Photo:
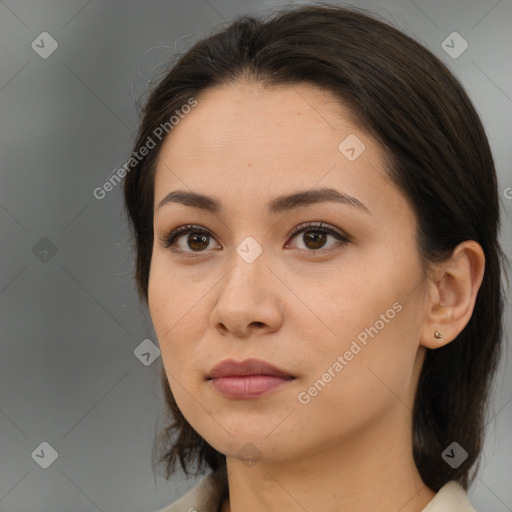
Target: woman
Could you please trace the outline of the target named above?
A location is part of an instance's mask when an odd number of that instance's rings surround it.
[[[162,510],[240,511],[472,511],[466,492],[476,473],[489,389],[499,356],[502,327],[501,250],[498,243],[499,211],[496,174],[490,148],[480,120],[461,85],[435,56],[403,33],[359,11],[330,6],[303,6],[274,15],[265,21],[247,16],[195,44],[173,67],[148,98],[134,152],[138,156],[124,183],[125,205],[135,242],[138,295],[148,306],[162,354],[162,381],[170,421],[155,444],[168,479],[179,461],[183,470],[211,468],[212,472],[180,500]]]

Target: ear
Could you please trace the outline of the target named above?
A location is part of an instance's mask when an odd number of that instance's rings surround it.
[[[468,323],[473,312],[477,294],[483,279],[485,264],[485,256],[482,248],[476,241],[470,240],[461,243],[454,250],[450,258],[444,262],[436,264],[428,278],[427,311],[420,339],[420,345],[432,349],[438,348],[445,345],[455,339]],[[442,338],[436,337],[436,331],[440,334]]]

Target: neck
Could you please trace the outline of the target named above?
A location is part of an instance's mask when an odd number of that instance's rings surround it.
[[[383,418],[381,422],[366,427],[351,438],[340,440],[336,446],[331,444],[292,460],[269,462],[262,458],[252,466],[246,465],[244,461],[227,456],[227,465],[229,496],[222,505],[222,512],[275,512],[285,510],[292,512],[361,512],[371,510],[375,512],[421,512],[436,494],[424,484],[414,463],[412,455],[411,424],[402,410],[404,422],[398,423],[396,417]]]

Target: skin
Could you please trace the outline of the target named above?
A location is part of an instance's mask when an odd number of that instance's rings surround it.
[[[154,242],[148,291],[150,312],[170,386],[180,409],[196,431],[227,458],[230,497],[222,503],[222,512],[291,511],[421,511],[436,494],[423,483],[412,458],[411,421],[414,395],[425,352],[451,342],[469,321],[483,274],[484,258],[480,245],[468,240],[456,248],[451,259],[434,267],[423,268],[416,243],[416,219],[405,198],[387,177],[382,147],[355,124],[348,109],[328,92],[308,84],[263,89],[260,84],[245,81],[204,91],[197,97],[198,105],[174,127],[161,149],[155,176]],[[262,359],[290,372],[296,379],[262,397],[242,400],[224,397],[207,379],[210,370],[226,357],[240,361],[250,357]],[[358,199],[369,211],[346,204],[325,202],[273,215],[266,211],[266,202],[278,196],[328,186]],[[403,307],[307,404],[299,403],[298,394],[309,389],[350,347],[358,334],[374,324],[397,302]],[[214,214],[173,202],[156,208],[163,197],[176,189],[217,197],[224,209]],[[203,244],[187,243],[187,233],[168,249],[158,242],[174,228],[195,223],[212,234]],[[315,245],[306,235],[321,234],[315,226],[292,237],[289,232],[300,223],[320,221],[349,235],[349,241],[343,244],[331,235]],[[356,134],[367,148],[352,162],[337,147],[350,134]],[[249,235],[263,247],[263,252],[250,264],[235,249]],[[247,465],[238,452],[249,442],[257,448],[256,463]],[[434,339],[435,330],[442,332],[442,340]]]

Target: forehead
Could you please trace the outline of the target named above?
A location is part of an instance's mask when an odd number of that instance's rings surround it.
[[[344,120],[351,121],[352,113],[331,92],[309,84],[298,84],[267,87],[255,82],[242,82],[208,89],[202,92],[196,97],[197,105],[188,115],[184,116],[168,138],[165,144],[178,145],[201,141],[205,142],[214,141],[218,146],[226,142],[226,138],[240,142],[275,133],[281,131],[279,139],[273,142],[286,141],[287,133],[293,133],[296,140],[305,140],[314,138],[315,132],[337,131]],[[192,131],[194,135],[193,142],[189,137]]]
[[[242,170],[247,167],[257,167],[260,172],[264,169],[278,175],[293,168],[296,172],[308,165],[310,172],[326,170],[342,158],[342,164],[349,162],[340,150],[340,144],[347,139],[356,142],[358,152],[365,147],[365,161],[372,159],[374,168],[382,168],[381,150],[373,139],[358,127],[350,110],[330,92],[319,87],[308,84],[298,84],[268,87],[252,82],[242,82],[205,90],[196,97],[197,105],[189,114],[183,116],[166,138],[160,152],[157,167],[157,178],[162,167],[188,170],[191,174],[196,170],[207,171],[206,167],[220,173],[225,168]],[[351,167],[356,168],[357,164],[352,162]]]
[[[384,150],[378,142],[359,127],[349,109],[332,94],[320,88],[305,84],[265,88],[259,84],[242,83],[207,90],[196,97],[197,105],[179,121],[164,141],[158,157],[155,179],[154,209],[168,193],[179,189],[219,198],[227,207],[230,216],[248,212],[259,212],[264,215],[264,205],[272,198],[315,188],[330,187],[358,199],[385,222],[392,223],[405,215],[411,220],[411,210],[405,198],[392,182],[386,169]]]

